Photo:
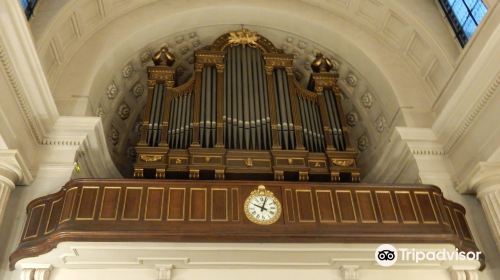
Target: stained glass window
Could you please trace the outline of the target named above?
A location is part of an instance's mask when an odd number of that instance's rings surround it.
[[[27,18],[30,19],[31,15],[32,16],[35,6],[38,1],[39,0],[19,0],[22,7],[25,13]]]
[[[477,27],[487,12],[487,8],[481,0],[439,0],[440,3],[447,17],[451,24],[462,47],[465,45],[472,36]]]

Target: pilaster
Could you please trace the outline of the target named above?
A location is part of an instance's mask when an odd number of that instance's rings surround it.
[[[359,266],[360,265],[344,265],[340,267],[340,269],[341,275],[343,280],[360,280],[358,272]]]
[[[172,271],[174,267],[173,265],[156,265],[156,268],[158,272],[158,280],[172,280]]]
[[[20,155],[16,150],[0,150],[0,225],[1,225],[7,204],[10,197],[11,191],[15,188],[16,184],[29,184],[32,180],[32,176],[26,165]]]
[[[449,271],[451,280],[478,280],[479,278],[479,273],[477,269],[466,267],[456,266],[452,266],[447,270]]]

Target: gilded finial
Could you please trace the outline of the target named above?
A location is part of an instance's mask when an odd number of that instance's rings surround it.
[[[154,54],[152,58],[153,61],[156,66],[172,66],[175,62],[175,56],[170,52],[169,51],[167,47],[162,47],[159,51]]]
[[[242,29],[237,31],[229,32],[229,36],[228,41],[230,45],[243,45],[256,46],[258,39],[259,41],[259,36],[256,32],[252,32],[247,29],[242,27]]]
[[[327,58],[321,53],[317,53],[316,56],[315,60],[311,63],[311,67],[314,72],[316,73],[325,72],[329,72],[333,67],[332,61],[328,58]]]

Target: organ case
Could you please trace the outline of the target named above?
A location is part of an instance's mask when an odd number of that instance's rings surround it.
[[[154,66],[148,67],[148,99],[140,126],[140,139],[136,147],[137,159],[134,165],[134,176],[138,178],[247,179],[302,180],[359,181],[360,174],[356,164],[357,153],[351,145],[340,101],[340,90],[337,84],[338,75],[332,69],[331,61],[319,53],[311,64],[313,71],[307,88],[302,88],[293,75],[293,55],[284,53],[263,36],[245,29],[221,35],[212,45],[195,52],[194,76],[182,85],[176,85],[174,56],[164,47],[153,56]]]

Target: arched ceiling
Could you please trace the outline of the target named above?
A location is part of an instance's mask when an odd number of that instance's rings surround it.
[[[296,73],[298,78],[307,80],[313,53],[319,50],[337,61],[341,78],[341,87],[345,94],[344,106],[350,124],[353,128],[353,141],[362,151],[359,163],[367,170],[388,139],[388,132],[396,125],[425,126],[431,123],[433,116],[431,108],[452,72],[459,53],[450,36],[442,36],[447,31],[434,4],[425,3],[413,7],[409,4],[405,6],[399,1],[360,0],[312,1],[230,1],[226,0],[208,1],[118,1],[87,0],[83,1],[70,1],[60,8],[57,1],[44,1],[32,25],[41,58],[61,114],[76,115],[102,115],[111,150],[118,166],[126,166],[132,151],[129,147],[134,141],[133,126],[144,104],[145,68],[151,53],[166,43],[177,56],[177,65],[184,70],[183,80],[190,74],[193,50],[209,44],[220,34],[239,28],[241,24],[266,36],[278,47],[296,55]],[[427,26],[430,21],[434,28]]]

